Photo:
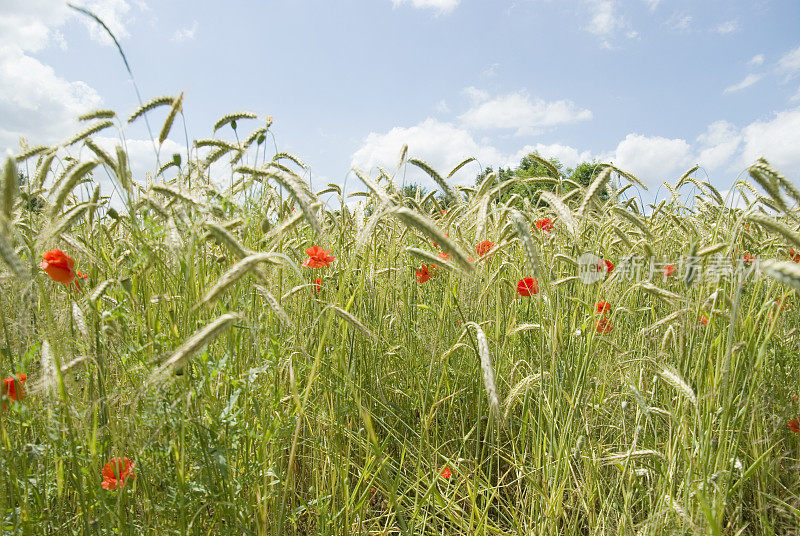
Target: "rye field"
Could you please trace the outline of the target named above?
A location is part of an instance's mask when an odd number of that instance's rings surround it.
[[[0,523],[3,535],[308,535],[312,534],[663,535],[783,535],[800,533],[800,333],[800,191],[766,161],[754,162],[727,193],[719,193],[695,167],[665,187],[655,204],[642,202],[638,178],[605,164],[589,186],[577,185],[542,159],[543,176],[499,179],[493,172],[473,187],[457,186],[450,170],[436,170],[402,151],[395,169],[354,170],[345,193],[337,183],[314,192],[300,158],[272,150],[270,119],[241,113],[226,116],[182,155],[160,155],[160,165],[146,176],[132,176],[124,136],[112,151],[92,138],[148,116],[154,126],[154,148],[182,123],[181,97],[153,99],[127,117],[104,109],[82,117],[88,127],[58,146],[32,146],[4,162],[0,204],[0,376]],[[439,187],[427,194],[402,187],[404,169],[428,175]]]

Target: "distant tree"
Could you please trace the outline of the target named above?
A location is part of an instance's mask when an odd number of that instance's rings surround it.
[[[429,191],[425,187],[415,183],[410,183],[403,186],[400,190],[403,197],[416,198],[418,190],[421,198],[426,196]]]
[[[569,177],[570,179],[584,187],[588,187],[602,170],[603,168],[599,162],[593,161],[579,164],[571,173]],[[602,200],[608,199],[608,193],[605,186],[598,194]]]
[[[588,186],[602,169],[597,162],[585,162],[580,164],[574,169],[567,168],[556,158],[545,159],[535,152],[523,157],[516,168],[499,168],[498,179],[499,183],[515,178],[524,179],[538,177],[552,178],[558,180],[565,177],[583,186]],[[543,181],[532,183],[518,183],[512,188],[504,192],[500,197],[501,203],[516,195],[523,199],[528,198],[534,206],[539,204],[539,191],[554,191],[557,183]],[[492,167],[488,167],[476,177],[476,186],[480,184],[488,175],[494,173]],[[567,184],[562,184],[562,194],[567,192],[572,188]],[[607,198],[607,194],[604,188],[600,193],[601,198]]]

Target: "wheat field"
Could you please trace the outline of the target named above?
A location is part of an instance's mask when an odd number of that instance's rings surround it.
[[[270,150],[271,119],[243,113],[222,117],[211,136],[194,142],[183,155],[161,155],[160,166],[146,177],[132,176],[123,137],[112,152],[92,140],[127,122],[108,109],[82,116],[88,127],[60,145],[31,147],[5,162],[0,203],[0,374],[5,380],[0,415],[0,509],[3,534],[229,535],[326,534],[783,535],[800,533],[799,353],[797,290],[800,286],[800,195],[794,185],[764,161],[756,162],[725,197],[693,169],[673,181],[656,205],[642,204],[638,179],[608,164],[587,189],[565,179],[555,168],[547,176],[499,181],[494,173],[470,189],[402,151],[396,170],[355,171],[360,187],[344,195],[337,183],[314,192],[300,158]],[[157,148],[182,121],[182,96],[153,99],[131,114],[163,126],[153,140]],[[405,168],[423,170],[440,186],[434,193],[405,196],[398,180]],[[517,187],[544,188],[536,199],[508,193]]]

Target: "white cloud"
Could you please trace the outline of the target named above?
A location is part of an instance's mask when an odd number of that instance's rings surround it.
[[[644,1],[648,6],[651,11],[653,11],[656,9],[660,2],[660,0],[644,0]]]
[[[66,4],[49,0],[5,0],[0,15],[0,48],[12,48],[18,50],[32,52],[38,52],[47,46],[53,37],[52,28],[64,24],[70,14]]]
[[[487,91],[481,90],[472,86],[470,86],[463,89],[462,92],[471,100],[473,104],[481,103],[490,99],[490,95]]]
[[[85,8],[97,15],[108,27],[117,39],[121,40],[129,36],[126,25],[131,6],[126,0],[92,0],[81,2],[80,6]],[[81,22],[86,26],[92,39],[102,44],[109,45],[113,44],[111,39],[103,28],[94,20],[83,15],[79,15]]]
[[[95,90],[82,81],[69,81],[57,76],[53,68],[32,57],[17,51],[0,48],[0,115],[3,119],[0,128],[0,149],[11,148],[16,149],[18,139],[21,135],[27,137],[32,145],[60,142],[77,129],[76,116],[100,105],[102,100]]]
[[[612,34],[615,30],[621,26],[621,18],[617,15],[615,3],[611,0],[588,0],[588,5],[591,17],[590,24],[587,28],[591,33],[600,36],[606,36]]]
[[[784,54],[779,60],[777,70],[779,73],[786,74],[790,76],[796,74],[800,69],[800,45],[798,47]]]
[[[506,166],[511,166],[516,167],[524,156],[534,152],[547,159],[555,158],[569,168],[575,168],[579,163],[590,161],[594,158],[590,151],[585,151],[581,152],[577,149],[570,146],[559,144],[552,144],[548,145],[540,143],[535,145],[527,145],[506,160]]]
[[[435,106],[435,110],[440,113],[449,113],[450,109],[445,99],[443,99],[438,102],[437,102]]]
[[[492,77],[496,76],[497,72],[498,67],[499,68],[500,64],[496,62],[490,66],[483,71],[482,75],[486,77]]]
[[[394,6],[397,7],[403,4],[407,3],[411,4],[414,8],[423,9],[432,9],[437,11],[441,14],[446,14],[453,11],[459,4],[461,0],[392,0]]]
[[[777,169],[795,180],[800,176],[800,153],[797,149],[800,145],[800,108],[778,112],[774,118],[768,121],[756,121],[742,129],[742,135],[744,146],[739,161],[739,165],[746,166],[752,164],[756,159],[763,156]]]
[[[758,54],[751,58],[748,62],[748,66],[753,67],[757,67],[761,66],[764,62],[766,57],[762,54]]]
[[[692,150],[689,144],[683,139],[672,139],[661,137],[649,137],[637,134],[629,134],[618,145],[615,151],[605,156],[605,160],[610,160],[618,167],[632,173],[648,185],[656,185],[666,180],[674,180],[676,176],[687,169],[693,162]]]
[[[716,26],[713,31],[719,34],[724,35],[732,33],[739,29],[739,23],[735,20],[730,20],[722,23]]]
[[[639,33],[632,29],[624,18],[618,11],[618,5],[617,0],[583,0],[590,17],[589,22],[585,29],[601,39],[601,44],[606,48],[612,48],[612,39],[623,32],[627,38],[637,38]]]
[[[181,28],[175,31],[173,35],[170,40],[173,42],[183,42],[193,40],[195,36],[196,32],[198,28],[198,21],[195,19],[190,27]]]
[[[91,36],[102,42],[110,42],[105,33],[95,21],[68,8],[65,3],[57,0],[3,0],[0,12],[0,115],[3,119],[0,128],[0,150],[11,149],[16,151],[19,136],[24,136],[33,144],[60,142],[78,129],[76,116],[102,105],[102,100],[98,93],[84,82],[68,80],[58,75],[54,69],[31,55],[53,45],[66,49],[66,42],[59,29],[71,18],[79,20],[88,28]],[[80,3],[105,21],[119,39],[129,35],[123,23],[131,6],[125,0],[93,0]],[[147,8],[142,1],[139,9]]]
[[[566,100],[547,102],[539,98],[532,100],[525,92],[517,92],[484,101],[474,106],[463,114],[459,118],[466,127],[477,129],[514,129],[518,135],[532,133],[538,128],[591,119],[592,115],[591,111],[577,108],[573,102]]]
[[[800,153],[796,149],[800,144],[800,107],[775,114],[772,119],[757,121],[740,128],[727,121],[714,121],[692,144],[683,139],[629,134],[611,151],[596,153],[557,143],[551,144],[539,143],[525,146],[515,152],[507,153],[497,149],[489,139],[478,140],[466,129],[430,118],[410,128],[397,127],[383,134],[371,133],[352,157],[352,166],[367,170],[380,166],[388,170],[393,170],[403,144],[409,144],[409,155],[426,161],[441,173],[446,173],[467,157],[475,156],[483,166],[516,167],[522,157],[534,151],[547,158],[555,157],[567,167],[573,168],[579,163],[595,160],[612,163],[636,176],[652,189],[665,181],[674,181],[694,164],[699,164],[709,172],[713,183],[723,186],[731,183],[735,175],[762,156],[793,181],[800,177]],[[429,188],[436,186],[422,173],[407,174],[407,180],[421,183]],[[456,182],[464,183],[471,182],[477,169],[471,168],[456,175]],[[406,173],[413,173],[409,167]]]
[[[125,145],[129,161],[130,170],[135,181],[144,185],[147,174],[153,176],[158,169],[155,150],[152,141],[145,139],[125,139]],[[163,164],[171,159],[173,154],[180,153],[185,163],[186,153],[185,145],[182,145],[171,139],[166,139],[161,147],[160,156],[160,163]],[[120,138],[100,136],[92,138],[101,147],[111,154],[115,154],[116,147],[122,145]]]
[[[697,140],[701,147],[698,159],[700,165],[710,170],[720,168],[725,165],[730,163],[731,159],[739,148],[741,143],[742,138],[739,132],[734,125],[726,121],[716,121],[707,128],[706,132],[698,136]]]
[[[729,86],[724,89],[723,94],[727,94],[737,92],[749,87],[753,85],[759,81],[763,78],[763,74],[759,74],[749,73],[743,80],[736,84]]]
[[[425,161],[442,174],[446,174],[458,164],[469,157],[476,157],[483,166],[492,166],[499,162],[505,164],[507,159],[496,149],[490,145],[477,142],[470,133],[451,124],[430,118],[412,127],[396,127],[383,134],[373,132],[368,135],[361,146],[352,156],[351,166],[368,171],[378,166],[388,170],[393,170],[397,163],[400,152],[404,144],[408,144],[408,155]],[[466,170],[459,171],[456,177],[462,181],[470,182],[477,173],[473,166]],[[426,175],[420,173],[409,177],[409,180],[417,181],[427,186],[433,185]],[[409,167],[408,172],[413,172]]]
[[[681,30],[685,30],[689,29],[692,23],[693,19],[690,15],[683,15],[685,16],[680,16],[674,19],[674,21],[671,25],[673,29]]]

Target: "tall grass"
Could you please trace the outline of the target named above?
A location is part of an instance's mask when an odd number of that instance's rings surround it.
[[[744,209],[731,208],[689,173],[670,189],[677,195],[649,209],[620,195],[622,183],[636,179],[610,166],[589,189],[573,193],[561,178],[538,207],[514,197],[503,202],[493,176],[474,190],[448,185],[446,214],[436,198],[403,198],[385,174],[367,178],[355,209],[335,184],[315,195],[293,156],[266,153],[269,118],[244,143],[217,138],[183,155],[146,188],[142,177],[131,177],[124,148],[86,164],[71,161],[63,145],[25,155],[33,180],[15,189],[13,161],[4,174],[0,285],[0,374],[27,373],[27,395],[0,412],[0,523],[7,534],[636,534],[792,534],[800,524],[800,439],[786,424],[798,415],[798,281],[790,265],[768,264],[768,275],[743,271],[715,279],[681,272],[666,278],[659,269],[645,281],[628,281],[619,263],[629,253],[672,259],[702,251],[698,267],[710,269],[716,254],[740,262],[744,254],[785,261],[800,215],[784,197],[777,173],[762,162],[753,170],[768,192]],[[53,281],[37,267],[43,252],[56,247],[75,257],[75,267],[90,276],[79,291]],[[577,278],[577,258],[587,251],[613,261],[618,268],[593,286]],[[116,491],[101,488],[101,468],[114,456],[133,460],[135,479]],[[437,255],[432,239],[453,259],[424,284],[413,277],[424,251]],[[303,268],[307,247],[329,248],[337,260],[325,269]],[[116,183],[124,209],[91,192],[102,175]],[[532,274],[541,280],[541,293],[525,299],[514,291],[518,280]],[[70,140],[72,156],[98,154],[90,134]],[[250,113],[221,119],[214,135],[224,136]],[[171,97],[162,100],[170,127],[179,108]],[[548,216],[556,223],[552,233],[536,230],[535,221]],[[498,246],[483,258],[473,252],[482,239]],[[614,329],[605,335],[595,328],[603,314]],[[447,180],[425,164],[409,159],[443,184]],[[698,202],[683,204],[679,192],[701,196]],[[599,299],[611,303],[611,312],[596,313]],[[221,173],[210,161],[230,162]],[[737,188],[758,191],[743,180]]]

